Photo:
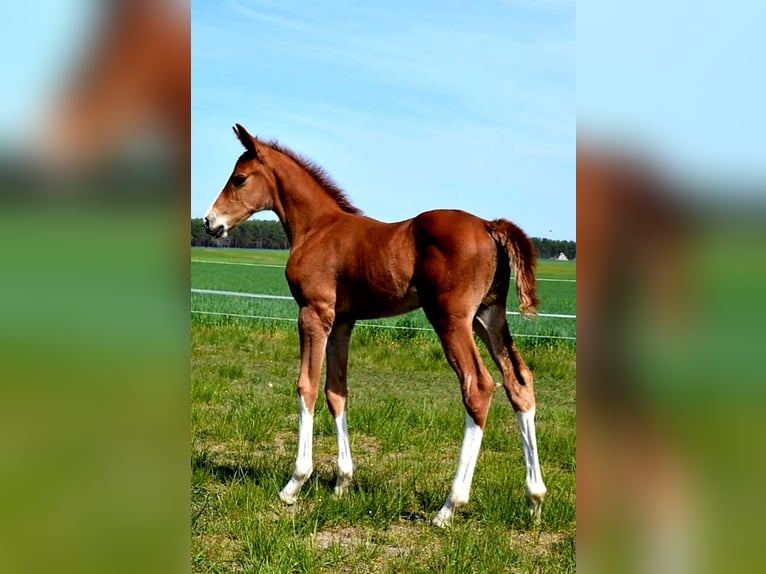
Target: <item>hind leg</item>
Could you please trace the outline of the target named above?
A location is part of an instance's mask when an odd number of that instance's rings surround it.
[[[335,421],[338,449],[338,476],[334,491],[336,495],[343,494],[351,483],[353,474],[353,464],[351,456],[347,426],[346,408],[347,392],[347,375],[348,353],[353,323],[339,323],[334,326],[328,340],[327,350],[326,395],[328,408]]]
[[[470,319],[448,324],[434,320],[429,316],[440,337],[446,357],[459,378],[466,414],[464,435],[455,475],[448,498],[433,520],[434,525],[443,527],[450,523],[455,510],[468,503],[472,480],[481,445],[485,425],[494,387],[493,381],[480,356],[471,333]]]
[[[516,348],[509,331],[505,313],[505,307],[501,305],[486,306],[482,305],[474,318],[474,328],[486,346],[503,375],[503,384],[508,398],[516,414],[521,436],[526,468],[525,493],[530,511],[536,520],[540,520],[541,506],[547,490],[542,478],[537,447],[535,420],[536,405],[533,387],[533,375]]]

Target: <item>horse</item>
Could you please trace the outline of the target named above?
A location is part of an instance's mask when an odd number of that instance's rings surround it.
[[[351,334],[357,320],[398,315],[421,307],[439,338],[446,358],[459,380],[465,412],[464,433],[456,471],[447,499],[431,522],[441,528],[451,523],[455,510],[466,505],[495,385],[472,336],[475,330],[502,373],[504,389],[518,419],[526,468],[525,492],[529,510],[537,521],[547,489],[541,475],[536,439],[533,376],[511,337],[506,318],[506,302],[513,268],[521,313],[534,316],[537,303],[535,274],[536,255],[533,244],[519,227],[503,218],[488,221],[460,210],[433,210],[396,223],[385,223],[363,215],[321,167],[277,142],[259,140],[238,123],[233,129],[245,149],[237,160],[232,173],[205,216],[202,224],[210,235],[221,238],[256,212],[269,209],[277,214],[291,245],[285,273],[291,293],[299,307],[300,372],[297,385],[299,416],[298,448],[294,471],[279,496],[287,505],[295,504],[299,491],[313,471],[312,447],[314,407],[317,400],[321,366],[326,355],[326,402],[335,422],[338,450],[335,495],[342,495],[351,485],[354,467],[350,451],[346,409],[348,352]]]

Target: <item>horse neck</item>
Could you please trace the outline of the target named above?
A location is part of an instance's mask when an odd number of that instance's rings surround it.
[[[322,187],[314,178],[292,159],[276,151],[271,162],[278,181],[276,196],[274,202],[274,210],[283,226],[291,245],[295,245],[303,236],[329,217],[343,213],[339,205]]]

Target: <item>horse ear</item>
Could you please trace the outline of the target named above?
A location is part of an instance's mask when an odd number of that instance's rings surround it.
[[[234,132],[247,151],[251,152],[255,156],[260,159],[258,151],[256,147],[255,139],[242,125],[237,123],[233,128]]]

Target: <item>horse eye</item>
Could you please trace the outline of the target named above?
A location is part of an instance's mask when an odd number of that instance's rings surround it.
[[[242,186],[245,182],[246,180],[246,176],[242,175],[236,175],[232,176],[232,182],[234,186],[238,187]]]

